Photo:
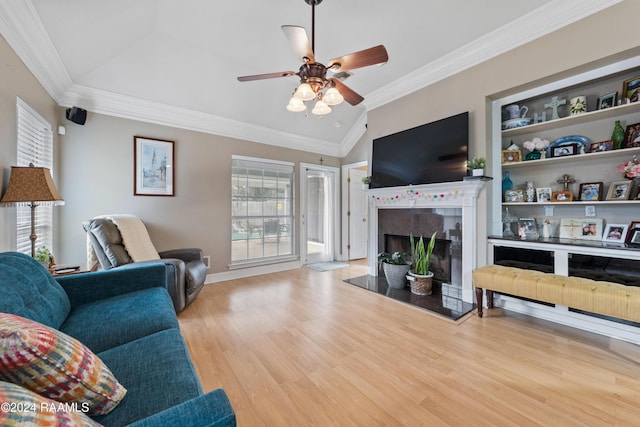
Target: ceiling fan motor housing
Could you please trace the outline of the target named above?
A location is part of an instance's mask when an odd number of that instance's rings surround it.
[[[323,64],[319,63],[304,63],[300,68],[298,74],[301,79],[301,83],[307,83],[311,85],[315,92],[325,85],[326,81],[326,77],[327,69]]]

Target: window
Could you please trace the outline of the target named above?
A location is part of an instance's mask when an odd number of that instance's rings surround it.
[[[231,237],[232,247],[231,264],[238,264],[276,260],[282,260],[293,256],[294,167],[292,163],[274,161],[236,156],[232,156],[232,233]]]
[[[45,167],[52,171],[53,161],[53,137],[51,125],[23,101],[18,97],[17,102],[17,166],[27,166],[31,163],[39,167]],[[35,231],[37,236],[36,247],[44,246],[52,250],[53,236],[53,225],[52,206],[43,205],[38,206],[35,210]],[[17,215],[17,234],[16,251],[27,254],[31,254],[31,243],[30,239],[31,229],[31,208],[24,206],[16,207]]]

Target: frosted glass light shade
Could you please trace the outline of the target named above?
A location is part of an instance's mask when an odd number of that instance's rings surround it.
[[[286,107],[288,111],[295,112],[300,112],[306,110],[307,107],[302,100],[297,98],[293,96]]]
[[[303,101],[308,101],[314,99],[316,95],[309,84],[307,83],[301,83],[296,90],[294,96],[299,99]]]
[[[344,99],[337,89],[332,87],[333,88],[329,88],[323,97],[323,101],[327,103],[326,104],[331,106],[341,104],[344,100]]]
[[[320,115],[325,115],[331,112],[331,108],[327,105],[325,101],[321,100],[319,100],[315,105],[312,111],[313,114]]]

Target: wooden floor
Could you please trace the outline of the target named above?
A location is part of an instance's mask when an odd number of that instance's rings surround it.
[[[640,426],[640,347],[498,309],[489,311],[482,320],[473,314],[456,323],[341,281],[367,273],[362,261],[347,268],[321,273],[308,268],[207,285],[193,304],[178,317],[204,390],[224,387],[236,412],[239,426],[461,426]]]

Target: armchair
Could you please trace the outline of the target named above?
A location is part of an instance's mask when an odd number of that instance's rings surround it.
[[[206,267],[203,260],[203,252],[197,248],[176,249],[172,250],[157,252],[151,241],[145,226],[140,219],[132,215],[114,215],[97,217],[84,222],[83,227],[87,234],[88,263],[90,267],[99,263],[102,270],[133,268],[142,265],[164,263],[167,277],[167,289],[171,297],[176,313],[180,312],[194,300],[203,287],[206,276]]]

